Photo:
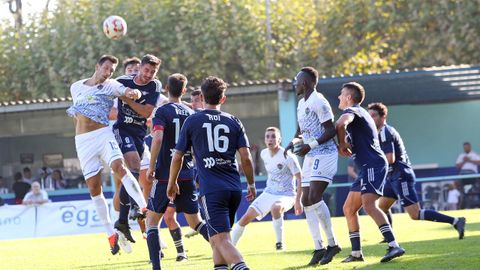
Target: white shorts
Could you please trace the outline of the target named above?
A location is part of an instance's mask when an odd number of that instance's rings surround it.
[[[333,178],[337,171],[338,153],[334,152],[335,153],[321,155],[311,156],[305,156],[302,171],[302,181],[301,186],[306,187],[310,186],[310,181],[323,181],[331,183]]]
[[[95,175],[103,169],[103,161],[110,166],[114,160],[124,158],[121,151],[110,127],[105,127],[93,131],[75,136],[75,144],[77,153],[85,180]]]
[[[149,168],[150,162],[151,154],[147,145],[145,145],[140,166],[140,170],[147,170]]]
[[[275,195],[265,192],[263,192],[260,196],[255,199],[249,207],[253,208],[259,215],[256,217],[258,221],[259,220],[263,219],[271,210],[272,205],[276,202],[280,202],[286,213],[289,210],[294,206],[295,202],[295,196]]]

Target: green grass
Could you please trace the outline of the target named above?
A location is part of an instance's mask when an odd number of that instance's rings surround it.
[[[397,239],[406,250],[406,254],[402,257],[385,264],[379,264],[380,258],[385,254],[386,245],[378,243],[382,238],[378,229],[370,218],[365,216],[361,217],[361,234],[363,250],[366,261],[362,263],[342,264],[339,262],[350,253],[350,245],[346,223],[343,217],[333,218],[335,231],[343,250],[328,266],[306,267],[305,264],[309,261],[313,247],[305,220],[286,221],[284,225],[287,249],[282,252],[275,252],[275,238],[271,222],[252,223],[247,228],[238,246],[246,262],[251,269],[451,269],[480,269],[480,209],[475,210],[451,211],[447,213],[456,216],[465,216],[467,220],[466,238],[460,241],[456,232],[449,224],[410,220],[406,214],[394,214],[394,228]],[[0,269],[150,269],[146,241],[142,240],[139,232],[134,232],[138,241],[133,247],[134,251],[130,254],[111,256],[105,234],[96,234],[17,240],[0,241]],[[184,241],[189,258],[188,262],[176,263],[175,258],[176,253],[170,236],[167,230],[162,230],[161,235],[169,246],[165,251],[166,258],[161,262],[164,269],[213,269],[210,246],[199,236]],[[185,234],[189,228],[183,228]]]

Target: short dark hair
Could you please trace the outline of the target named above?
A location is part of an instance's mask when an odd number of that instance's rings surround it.
[[[118,58],[114,57],[116,56],[110,55],[102,55],[98,61],[97,62],[98,65],[102,65],[104,62],[109,61],[113,63],[114,64],[118,64]]]
[[[23,172],[31,172],[31,169],[28,167],[24,167],[23,170]]]
[[[202,93],[201,90],[202,89],[198,89],[198,88],[194,90],[193,90],[191,94],[192,98],[194,96],[198,96]]]
[[[388,116],[388,110],[387,106],[380,102],[376,103],[372,103],[368,104],[368,110],[372,110],[376,111],[379,115],[379,116],[384,117]]]
[[[174,97],[180,97],[184,88],[185,88],[188,82],[188,81],[185,75],[179,73],[175,73],[175,74],[170,75],[167,80],[168,90],[170,95]]]
[[[470,142],[464,142],[463,145],[471,145]]]
[[[141,61],[141,65],[149,64],[155,66],[155,67],[159,67],[161,64],[161,60],[155,56],[151,54],[148,54],[144,55]]]
[[[204,97],[205,103],[212,105],[218,105],[225,92],[227,88],[227,84],[221,79],[217,77],[213,76],[210,76],[205,79],[204,80],[201,85],[201,90]]]
[[[126,68],[130,65],[140,64],[141,62],[141,60],[139,58],[135,57],[130,57],[132,58],[128,58],[123,61],[123,66],[124,72]]]
[[[21,180],[23,177],[21,172],[16,172],[14,175],[14,180],[16,181],[17,180]]]
[[[365,92],[364,87],[360,84],[356,82],[351,82],[343,84],[342,88],[345,88],[349,90],[350,91],[354,102],[358,104],[362,103],[365,97]]]
[[[281,137],[281,132],[279,128],[272,126],[271,127],[267,127],[265,131],[265,132],[272,131],[280,135]]]
[[[311,78],[314,82],[318,82],[319,77],[319,73],[318,72],[315,68],[311,67],[304,67],[300,70],[303,72],[307,73]]]

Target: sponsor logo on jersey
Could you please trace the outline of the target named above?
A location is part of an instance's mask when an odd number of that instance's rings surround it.
[[[215,166],[215,159],[211,157],[207,157],[209,158],[204,158],[203,160],[205,163],[205,168],[210,168],[214,166]]]
[[[283,168],[283,165],[281,164],[277,164],[277,168],[280,170],[284,169]]]

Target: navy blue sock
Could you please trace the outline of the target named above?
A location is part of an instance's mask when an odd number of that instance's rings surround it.
[[[170,230],[170,233],[174,242],[177,252],[178,253],[184,253],[183,242],[181,230],[182,229],[178,228],[174,230]]]
[[[350,242],[351,240],[352,251],[361,251],[360,237],[360,233],[357,231],[355,232],[350,232],[349,234]]]
[[[246,266],[245,262],[241,261],[243,262],[240,262],[234,265],[232,265],[231,270],[248,270],[250,269]]]
[[[208,230],[207,231],[207,226],[205,222],[206,221],[201,221],[200,223],[196,225],[195,230],[196,231],[200,233],[207,242],[209,241]]]
[[[228,270],[228,265],[226,264],[217,264],[219,265],[214,265],[214,270]]]
[[[391,232],[391,228],[389,224],[382,224],[384,225],[380,225],[379,228],[385,240],[389,243],[396,240],[395,239],[395,238],[392,231]]]
[[[442,214],[434,210],[429,210],[423,209],[419,211],[419,219],[422,220],[434,221],[435,222],[448,223],[453,225],[455,219],[453,217]]]
[[[158,234],[158,228],[149,228],[147,232],[147,242],[149,253],[150,259],[152,264],[152,268],[153,270],[157,270],[161,269],[161,262],[160,264],[161,256],[161,252]]]
[[[120,200],[119,219],[119,222],[123,224],[127,224],[128,222],[128,216],[130,208],[130,201],[129,196],[124,186],[122,184],[122,188],[121,186],[119,196]]]

